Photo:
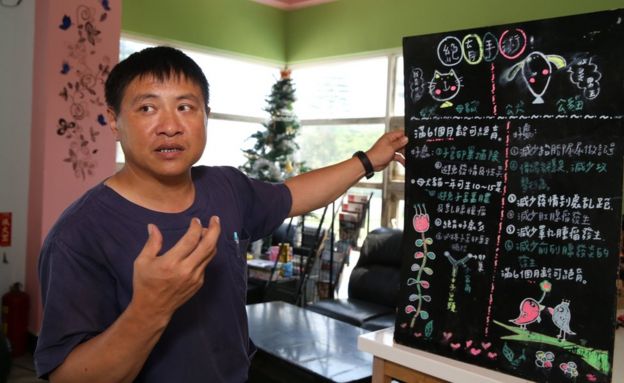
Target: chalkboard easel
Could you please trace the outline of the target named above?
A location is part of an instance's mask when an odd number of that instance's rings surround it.
[[[401,291],[394,336],[396,342],[534,381],[563,382],[575,381],[610,382],[612,377],[616,287],[621,226],[624,118],[624,10],[617,10],[404,38],[405,124],[409,142],[406,149],[405,224]]]

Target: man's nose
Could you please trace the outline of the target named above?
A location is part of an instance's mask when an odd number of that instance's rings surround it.
[[[167,136],[174,136],[183,133],[183,127],[180,119],[174,111],[164,111],[161,116],[158,129],[158,134],[163,134]]]

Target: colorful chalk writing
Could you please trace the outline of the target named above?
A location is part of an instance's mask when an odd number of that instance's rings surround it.
[[[439,42],[437,49],[437,53],[439,61],[444,65],[449,66],[453,66],[459,63],[462,59],[462,45],[460,40],[452,36],[448,36],[443,39]]]
[[[406,148],[404,268],[394,341],[538,382],[568,382],[576,380],[610,383],[613,366],[615,271],[618,265],[624,148],[624,51],[618,48],[624,40],[624,9],[583,15],[404,38],[406,108],[405,127],[409,141]]]
[[[501,55],[508,59],[513,59],[517,58],[523,54],[525,50],[527,41],[526,33],[521,28],[516,28],[512,30],[507,30],[503,31],[499,39],[499,43],[498,45]]]
[[[482,61],[483,57],[483,43],[481,39],[478,35],[474,34],[467,34],[462,40],[462,54],[465,61],[469,64],[474,65],[478,64]]]
[[[409,88],[410,92],[409,94],[411,98],[412,102],[416,102],[420,100],[424,94],[426,87],[426,83],[423,77],[423,71],[419,68],[411,68],[411,76],[409,80],[410,83]]]

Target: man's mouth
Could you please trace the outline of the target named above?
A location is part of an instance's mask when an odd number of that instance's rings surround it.
[[[158,152],[167,153],[182,151],[180,149],[174,148],[164,148],[162,149],[157,149]]]
[[[157,147],[156,151],[160,153],[170,153],[179,152],[183,151],[183,148],[178,146],[160,146],[162,147]]]

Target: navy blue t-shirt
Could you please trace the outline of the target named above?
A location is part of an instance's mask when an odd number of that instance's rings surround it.
[[[61,364],[74,347],[106,330],[126,308],[132,297],[133,263],[148,238],[147,223],[154,223],[163,234],[163,253],[170,249],[188,229],[192,217],[198,217],[206,227],[212,215],[220,216],[221,227],[217,253],[206,268],[203,286],[194,296],[177,310],[146,362],[136,382],[245,382],[248,374],[250,348],[245,307],[246,293],[246,260],[241,253],[249,241],[265,237],[285,219],[291,207],[291,194],[284,184],[270,184],[250,179],[232,167],[194,167],[192,171],[196,192],[194,204],[182,213],[162,213],[146,209],[127,200],[102,183],[90,190],[64,212],[46,238],[39,258],[39,271],[44,311],[35,357],[37,375],[44,377]],[[234,232],[240,237],[240,245],[233,240]]]

